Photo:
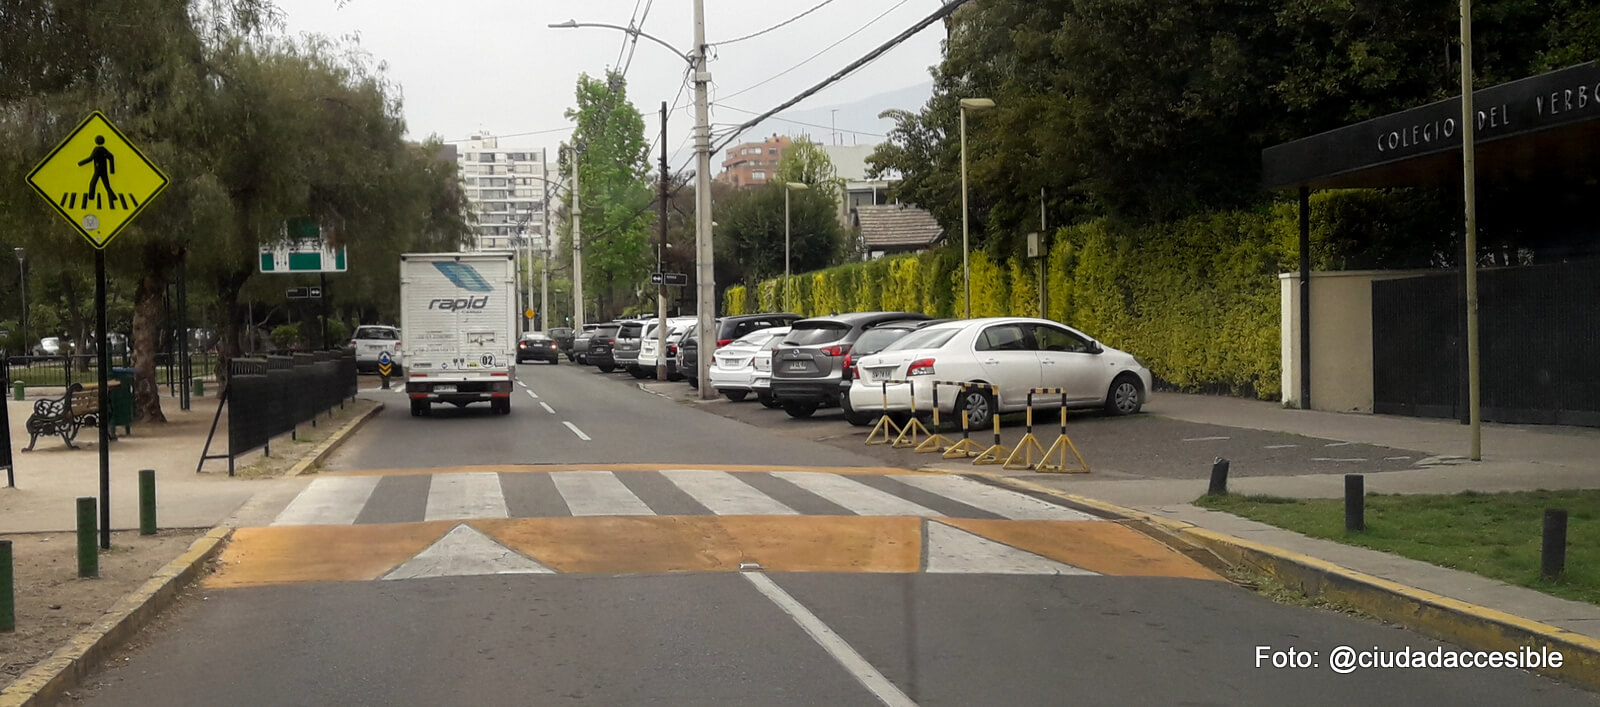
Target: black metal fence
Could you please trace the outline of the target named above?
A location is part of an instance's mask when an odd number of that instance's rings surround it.
[[[1482,418],[1486,420],[1514,424],[1532,423],[1600,426],[1600,379],[1593,362],[1600,359],[1600,261],[1485,270],[1479,274],[1479,325]],[[1465,419],[1467,415],[1464,284],[1460,272],[1373,283],[1374,413]]]
[[[6,368],[6,380],[23,384],[25,388],[32,387],[66,388],[75,382],[86,383],[97,380],[97,363],[95,355],[80,355],[32,356],[4,356],[3,361]],[[177,396],[181,390],[191,389],[193,379],[213,379],[218,365],[217,355],[208,353],[190,355],[187,368],[181,365],[180,356],[163,353],[155,356],[155,373],[157,385],[168,387],[170,395]],[[112,367],[130,369],[133,365],[130,355],[119,353],[111,356]]]
[[[234,474],[236,457],[260,447],[270,454],[270,439],[287,432],[293,435],[298,425],[308,423],[315,426],[317,416],[342,405],[347,398],[354,398],[358,390],[358,379],[354,354],[342,350],[236,359],[230,363],[228,380],[220,397],[217,414],[197,469],[197,474],[208,459],[227,459],[230,475]],[[229,406],[226,454],[209,454],[223,406]]]

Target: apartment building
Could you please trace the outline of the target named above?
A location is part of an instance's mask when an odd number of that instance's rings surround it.
[[[476,217],[474,250],[511,249],[517,236],[528,238],[535,249],[545,247],[544,219],[545,199],[550,177],[544,148],[500,146],[497,136],[476,135],[457,149],[457,162],[461,171],[464,191]]]
[[[760,186],[775,178],[776,172],[784,152],[791,143],[790,137],[774,135],[762,141],[745,143],[729,148],[722,165],[724,171],[716,178],[735,187]]]

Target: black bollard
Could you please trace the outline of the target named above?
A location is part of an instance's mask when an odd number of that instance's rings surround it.
[[[96,543],[97,529],[97,499],[93,497],[79,497],[76,503],[77,510],[78,574],[80,578],[98,578],[98,551]]]
[[[1229,460],[1217,456],[1213,464],[1207,496],[1227,495],[1227,482],[1230,465]]]
[[[15,631],[14,581],[12,547],[12,540],[0,540],[0,633]]]
[[[155,470],[151,469],[139,470],[138,476],[140,499],[140,535],[155,535],[157,530]]]
[[[1545,509],[1544,516],[1541,555],[1541,578],[1551,582],[1558,579],[1564,571],[1567,536],[1567,511],[1562,509]]]
[[[1360,474],[1346,474],[1345,478],[1345,527],[1347,532],[1361,532],[1365,531],[1364,516],[1364,476]]]

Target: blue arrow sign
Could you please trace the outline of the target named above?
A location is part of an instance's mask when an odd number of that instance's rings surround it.
[[[382,365],[390,365],[392,361],[390,354],[386,350],[380,354],[378,361]]]

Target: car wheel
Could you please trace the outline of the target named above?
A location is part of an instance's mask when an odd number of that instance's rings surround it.
[[[426,415],[429,405],[425,400],[414,399],[410,401],[410,412],[413,417],[418,417]]]
[[[603,363],[598,366],[599,370],[603,373],[609,373],[613,372],[616,368],[614,364],[605,364]]]
[[[687,382],[690,388],[698,388],[698,378],[688,377]]]
[[[575,362],[581,365],[588,365],[589,361],[585,355],[580,354],[576,357]]]
[[[843,395],[840,400],[840,406],[842,409],[846,420],[851,426],[862,427],[872,425],[878,418],[868,413],[856,411],[851,405],[848,395]]]
[[[634,379],[643,379],[646,377],[643,369],[637,366],[628,367],[628,372]]]
[[[730,401],[735,402],[739,402],[745,400],[749,391],[743,390],[719,390],[718,392]]]
[[[1129,415],[1137,413],[1141,410],[1144,397],[1142,387],[1137,378],[1131,375],[1122,375],[1114,380],[1108,393],[1105,405],[1106,411],[1113,415]]]
[[[987,390],[976,388],[969,388],[962,391],[959,395],[955,406],[956,421],[958,430],[963,412],[969,413],[968,424],[969,430],[980,430],[988,428],[992,425],[996,409],[994,398]]]
[[[762,406],[768,409],[777,409],[781,407],[781,404],[769,394],[758,395],[758,400]]]
[[[783,409],[791,418],[800,419],[811,417],[819,407],[816,403],[804,403],[791,401],[783,403]]]

